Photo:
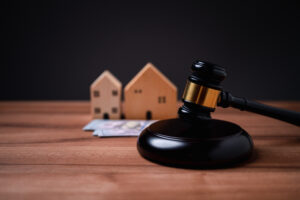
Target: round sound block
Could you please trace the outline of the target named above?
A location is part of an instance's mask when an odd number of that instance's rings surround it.
[[[253,149],[253,143],[251,138],[248,133],[239,126],[233,123],[212,119],[194,121],[179,118],[175,119],[163,120],[152,124],[141,133],[138,139],[137,146],[139,153],[145,158],[151,161],[170,166],[192,168],[221,168],[236,164],[249,158]]]

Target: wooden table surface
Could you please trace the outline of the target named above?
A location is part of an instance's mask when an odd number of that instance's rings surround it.
[[[171,168],[155,164],[141,158],[136,149],[136,138],[99,138],[93,137],[91,132],[82,132],[82,127],[90,121],[89,108],[89,102],[0,102],[0,199],[131,199],[237,199],[300,199],[300,131],[299,127],[265,117],[245,112],[219,108],[213,117],[238,123],[252,136],[254,141],[256,158],[252,161],[234,168],[209,170],[195,170]],[[268,102],[268,104],[284,108],[300,111],[300,102]]]

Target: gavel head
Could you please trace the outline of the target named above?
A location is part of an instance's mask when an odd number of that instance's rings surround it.
[[[182,98],[183,106],[179,108],[178,114],[180,118],[197,119],[210,118],[210,112],[213,112],[215,110],[219,97],[220,93],[222,89],[221,83],[226,77],[226,72],[224,68],[220,66],[207,62],[198,60],[193,63],[191,68],[192,72],[188,78]]]

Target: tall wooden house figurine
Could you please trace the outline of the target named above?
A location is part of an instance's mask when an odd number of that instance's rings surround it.
[[[105,70],[92,84],[90,87],[91,103],[91,111],[93,118],[108,119],[119,119],[121,114],[121,99],[122,85],[120,81],[107,70]]]
[[[177,116],[177,89],[175,85],[169,80],[151,63],[147,63],[144,67],[126,86],[124,90],[124,99],[123,112],[126,119],[160,119],[173,118]]]

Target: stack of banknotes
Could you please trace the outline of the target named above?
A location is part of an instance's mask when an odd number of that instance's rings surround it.
[[[134,136],[138,136],[142,131],[145,128],[154,122],[156,121],[154,120],[106,120],[97,119],[93,120],[89,123],[82,129],[85,131],[93,131],[93,135],[95,136],[102,137],[119,137]]]

